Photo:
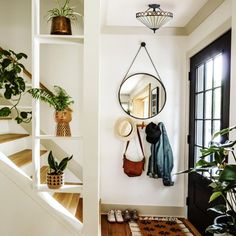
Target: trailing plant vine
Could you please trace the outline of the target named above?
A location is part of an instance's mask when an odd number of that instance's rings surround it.
[[[11,50],[0,50],[0,89],[3,90],[3,95],[6,100],[10,100],[13,105],[5,106],[0,109],[0,117],[8,117],[9,115],[13,115],[18,124],[23,122],[28,124],[31,120],[32,116],[32,111],[19,111],[17,107],[26,88],[24,79],[20,75],[25,66],[19,61],[23,58],[27,59],[27,55],[23,53],[16,53]]]

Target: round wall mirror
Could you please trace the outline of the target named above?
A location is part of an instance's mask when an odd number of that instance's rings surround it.
[[[147,119],[156,116],[164,108],[166,101],[166,91],[164,86],[160,80],[156,77],[150,74],[144,73],[137,73],[131,75],[124,80],[121,85],[118,93],[119,99],[120,104],[123,110],[129,115],[135,118],[140,119]]]

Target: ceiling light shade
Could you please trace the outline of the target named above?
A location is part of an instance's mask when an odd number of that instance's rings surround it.
[[[173,18],[173,13],[161,10],[159,4],[148,4],[149,8],[145,11],[136,13],[136,18],[146,26],[155,32],[158,29],[163,25]]]

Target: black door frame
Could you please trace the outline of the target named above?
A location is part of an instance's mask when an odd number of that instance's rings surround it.
[[[230,65],[231,45],[228,43],[231,42],[231,30],[221,36],[212,43],[190,58],[190,71],[189,75],[190,85],[190,90],[189,97],[190,95],[189,112],[189,136],[188,140],[189,148],[189,168],[192,168],[194,165],[194,151],[195,119],[195,99],[196,77],[196,73],[194,73],[196,69],[197,65],[201,64],[201,62],[206,61],[206,57],[210,59],[212,57],[223,51],[219,48],[224,48],[223,52],[224,58],[223,63],[223,68],[228,68],[223,70],[222,91],[224,95],[221,100],[221,116],[222,120],[221,125],[221,129],[229,126],[229,117],[230,87]],[[206,186],[206,190],[211,194],[211,189],[207,188],[209,181],[204,177],[197,174],[193,174],[188,176],[188,198],[187,204],[190,205],[192,200],[191,198],[193,194],[194,182],[197,178],[201,178],[201,182]],[[190,212],[189,208],[192,208],[188,205],[188,217],[191,222]],[[204,231],[201,229],[202,233]]]

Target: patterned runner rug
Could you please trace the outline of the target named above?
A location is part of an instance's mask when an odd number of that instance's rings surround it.
[[[135,222],[130,222],[129,224],[132,235],[133,236],[156,236],[160,235],[167,236],[194,236],[193,232],[191,232],[191,229],[186,226],[181,219],[177,218],[169,217],[140,217],[139,221],[137,223]]]

